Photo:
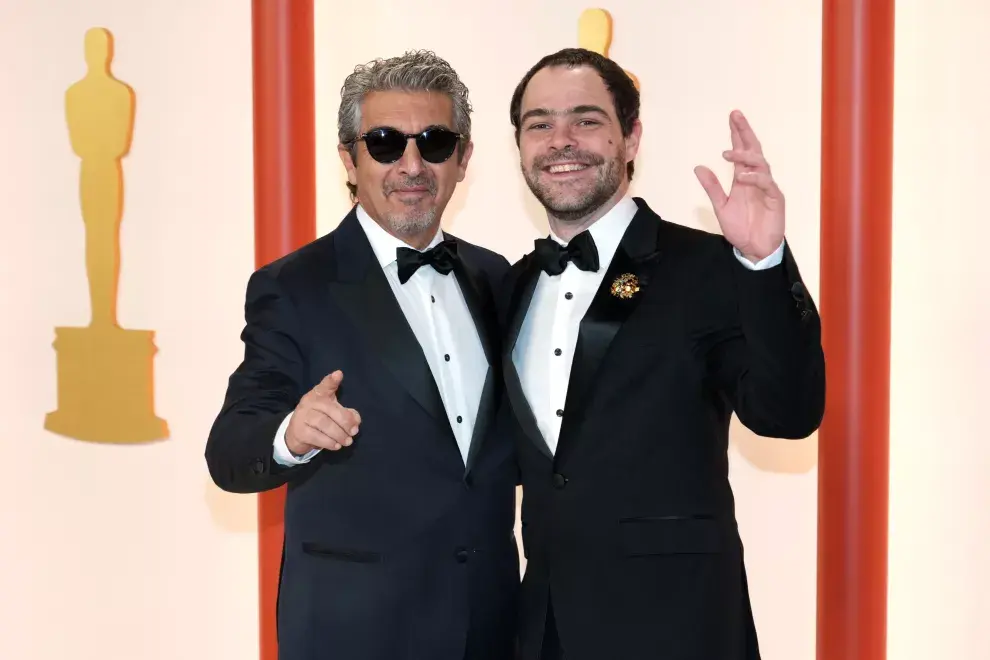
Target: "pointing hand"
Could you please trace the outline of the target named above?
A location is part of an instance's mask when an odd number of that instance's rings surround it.
[[[356,410],[342,406],[337,399],[337,392],[344,375],[338,370],[328,375],[309,392],[302,397],[293,414],[285,435],[286,444],[291,453],[297,456],[303,455],[315,448],[326,449],[333,451],[339,450],[342,446],[350,446],[359,430],[360,417]]]

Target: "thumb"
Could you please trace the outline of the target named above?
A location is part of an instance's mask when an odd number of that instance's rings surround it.
[[[717,177],[709,168],[702,166],[697,166],[694,171],[698,179],[708,196],[716,212],[720,210],[725,204],[727,200],[727,196],[722,187]]]
[[[343,373],[339,369],[324,377],[319,386],[322,393],[330,396],[334,395],[343,379]]]

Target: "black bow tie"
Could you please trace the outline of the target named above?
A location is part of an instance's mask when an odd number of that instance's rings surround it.
[[[580,269],[585,271],[596,272],[599,268],[599,255],[593,237],[586,229],[573,238],[566,247],[549,238],[535,239],[535,256],[542,269],[551,276],[561,274],[570,262]]]
[[[438,273],[446,275],[452,271],[458,259],[456,241],[447,239],[429,250],[421,252],[411,248],[403,247],[397,248],[397,258],[398,272],[400,283],[405,284],[414,273],[423,265],[431,265]]]

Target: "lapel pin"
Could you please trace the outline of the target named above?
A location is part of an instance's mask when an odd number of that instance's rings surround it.
[[[622,299],[631,299],[640,289],[640,284],[638,279],[634,274],[626,273],[617,277],[613,282],[610,289],[611,294],[616,297]]]

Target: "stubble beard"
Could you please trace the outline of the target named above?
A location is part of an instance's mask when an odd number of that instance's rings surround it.
[[[436,215],[436,208],[432,207],[424,211],[412,211],[403,214],[395,213],[387,213],[383,219],[392,234],[402,238],[414,238],[422,234],[434,226]]]
[[[387,212],[382,219],[392,234],[401,238],[415,238],[434,227],[437,217],[437,208],[431,205],[428,209],[420,210],[409,204],[407,211]],[[391,183],[387,182],[383,187],[383,192],[386,198],[397,190],[407,187],[424,185],[428,187],[428,192],[430,199],[435,199],[437,192],[436,181],[424,177],[410,178],[397,182]]]
[[[550,217],[559,222],[566,224],[577,224],[591,216],[613,197],[621,184],[622,178],[622,169],[626,165],[618,155],[608,159],[598,155],[585,152],[565,152],[551,158],[537,159],[530,169],[522,168],[523,175],[531,191],[545,209]],[[597,172],[594,182],[584,190],[564,189],[556,188],[542,182],[543,168],[557,161],[567,161],[575,159],[595,167]]]

